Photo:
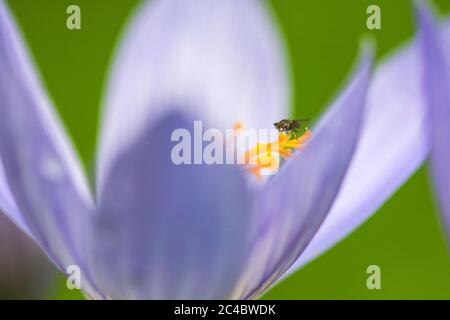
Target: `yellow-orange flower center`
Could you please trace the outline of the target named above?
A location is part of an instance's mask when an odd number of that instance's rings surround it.
[[[274,173],[278,170],[280,163],[280,158],[286,160],[293,155],[293,151],[303,149],[312,136],[312,132],[306,127],[302,136],[292,137],[282,131],[275,140],[271,142],[259,142],[252,148],[246,151],[243,156],[246,169],[257,177],[261,177],[263,175],[270,175]],[[237,133],[244,127],[239,121],[234,127]]]

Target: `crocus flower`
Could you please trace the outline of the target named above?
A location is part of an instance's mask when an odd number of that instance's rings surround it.
[[[38,243],[54,263],[64,272],[69,265],[78,265],[82,271],[82,285],[85,293],[92,298],[254,298],[279,280],[335,243],[367,218],[421,163],[429,150],[425,137],[426,113],[420,81],[417,46],[412,44],[378,66],[370,86],[371,54],[365,52],[346,86],[311,130],[312,137],[301,151],[285,161],[277,174],[263,181],[258,189],[249,187],[247,173],[238,166],[214,165],[174,165],[170,158],[173,143],[169,138],[175,128],[192,128],[192,121],[200,119],[210,127],[229,128],[238,121],[250,128],[268,128],[289,114],[289,88],[279,36],[261,0],[155,0],[143,4],[128,27],[112,68],[104,103],[96,173],[96,194],[90,191],[70,143],[42,87],[6,6],[0,1],[0,156],[4,172],[0,169],[0,206],[15,223]]]
[[[450,128],[449,124],[450,118],[450,25],[448,21],[439,24],[432,11],[423,3],[419,3],[418,7],[416,12],[420,27],[420,35],[421,53],[423,69],[423,84],[425,88],[427,105],[429,109],[430,129],[430,143],[432,147],[431,158],[431,171],[442,214],[442,220],[447,231],[448,239],[450,243],[450,198],[449,194],[450,188]]]

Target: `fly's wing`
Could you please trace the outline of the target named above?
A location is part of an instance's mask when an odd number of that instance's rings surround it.
[[[292,120],[292,129],[299,128],[301,123],[304,121],[300,120]]]
[[[309,119],[297,119],[292,121],[295,121],[295,124],[298,129],[302,124],[305,124],[309,122]]]

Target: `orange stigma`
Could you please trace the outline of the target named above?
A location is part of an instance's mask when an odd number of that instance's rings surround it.
[[[312,132],[306,127],[304,133],[298,137],[291,137],[287,134],[283,132],[279,133],[278,137],[274,141],[266,143],[259,142],[252,148],[247,151],[243,154],[245,168],[257,177],[260,177],[264,175],[270,175],[276,173],[280,164],[280,158],[286,160],[292,156],[294,151],[303,149],[312,136]],[[240,122],[234,125],[235,131],[244,128]]]

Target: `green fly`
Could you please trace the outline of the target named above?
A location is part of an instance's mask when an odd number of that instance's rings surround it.
[[[307,119],[300,119],[292,120],[284,119],[274,123],[275,128],[280,132],[284,132],[289,135],[291,139],[295,139],[301,136],[301,124],[310,121]]]

